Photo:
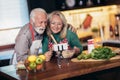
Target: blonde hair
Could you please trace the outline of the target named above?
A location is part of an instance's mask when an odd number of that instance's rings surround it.
[[[48,25],[47,30],[47,34],[49,37],[52,32],[50,28],[50,23],[52,19],[53,16],[56,15],[60,17],[62,21],[63,25],[63,27],[60,33],[60,38],[65,38],[67,33],[67,21],[64,15],[59,11],[54,11],[48,15]]]

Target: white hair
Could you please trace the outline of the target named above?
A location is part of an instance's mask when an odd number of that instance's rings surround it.
[[[44,9],[40,8],[36,8],[32,10],[30,14],[30,20],[31,18],[34,22],[35,13],[37,12],[41,12],[46,14],[47,17],[47,13]]]

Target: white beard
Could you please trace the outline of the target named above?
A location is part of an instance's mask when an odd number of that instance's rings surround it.
[[[39,27],[34,27],[35,31],[39,34],[43,34],[45,30],[45,28]]]

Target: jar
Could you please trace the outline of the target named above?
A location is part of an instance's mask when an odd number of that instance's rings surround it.
[[[90,39],[86,42],[88,42],[88,53],[92,53],[91,52],[94,48],[94,39]]]

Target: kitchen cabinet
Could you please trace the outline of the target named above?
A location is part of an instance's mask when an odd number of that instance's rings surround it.
[[[27,0],[29,8],[29,12],[33,9],[39,7],[43,8],[49,13],[55,10],[69,10],[78,9],[87,8],[101,6],[111,5],[116,4],[120,4],[120,0],[91,0],[89,1],[92,1],[92,5],[89,5],[86,3],[90,0],[74,0],[74,1],[70,0],[73,2],[75,1],[75,3],[72,7],[70,7],[66,4],[66,0]],[[70,3],[71,4],[68,0],[69,3],[68,4]]]
[[[115,4],[119,5],[120,4],[120,0],[107,0],[107,4]]]
[[[83,8],[87,8],[99,6],[107,5],[107,0],[73,0],[75,1],[72,0],[68,2],[67,0],[55,0],[56,4],[57,11],[58,10],[70,10]]]
[[[55,0],[27,0],[28,4],[29,12],[31,12],[31,10],[35,8],[40,8],[38,7],[45,9],[46,11],[46,12],[50,13],[51,11],[56,10],[55,4]]]

